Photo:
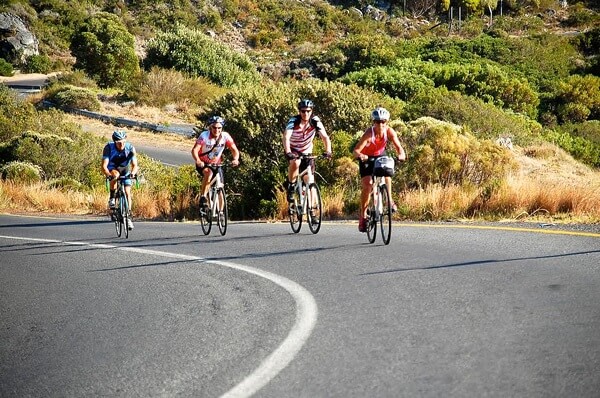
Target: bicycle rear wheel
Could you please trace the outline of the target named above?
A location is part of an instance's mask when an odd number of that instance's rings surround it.
[[[373,244],[376,238],[377,230],[377,222],[376,211],[372,198],[369,205],[367,221],[366,227],[366,231],[369,243]]]
[[[384,184],[380,186],[381,209],[380,218],[381,233],[383,241],[385,245],[389,244],[391,237],[392,222],[391,199],[386,185]]]
[[[204,235],[208,235],[210,233],[212,225],[212,215],[211,206],[210,206],[207,201],[207,205],[203,206],[199,204],[200,211],[199,211],[201,227],[204,234]]]
[[[301,229],[303,213],[302,210],[302,199],[298,192],[298,189],[295,189],[293,195],[293,202],[289,203],[289,207],[288,211],[290,224],[293,232],[298,233]]]
[[[223,237],[226,234],[227,228],[228,211],[227,208],[226,195],[224,189],[219,188],[217,192],[217,206],[216,204],[217,212],[217,223],[220,232]]]
[[[322,202],[319,188],[316,183],[311,183],[309,186],[307,201],[307,207],[310,209],[307,213],[307,221],[310,229],[313,234],[315,234],[319,232],[321,226],[322,216]]]

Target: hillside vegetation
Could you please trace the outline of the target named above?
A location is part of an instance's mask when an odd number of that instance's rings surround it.
[[[600,160],[600,18],[595,1],[563,5],[553,1],[484,1],[454,2],[426,0],[398,2],[266,0],[188,1],[27,1],[11,0],[0,11],[18,15],[40,40],[40,54],[20,63],[7,56],[0,63],[0,74],[10,74],[15,69],[38,72],[62,71],[42,95],[60,106],[105,109],[107,102],[131,104],[176,112],[181,119],[200,124],[210,115],[221,114],[242,152],[242,166],[227,173],[234,218],[279,218],[286,212],[281,186],[287,165],[281,150],[281,131],[300,98],[312,98],[335,147],[333,162],[319,164],[329,218],[355,216],[358,205],[357,163],[351,158],[351,148],[368,124],[371,108],[380,104],[389,109],[409,155],[408,162],[395,173],[394,196],[402,205],[396,217],[417,220],[543,217],[591,222],[600,220],[600,183],[597,177]],[[62,191],[79,202],[66,206],[99,213],[105,205],[103,181],[98,171],[102,141],[73,124],[59,111],[35,107],[36,100],[22,102],[0,87],[0,126],[3,182],[0,203],[4,210],[35,201],[24,198],[14,202],[18,191],[50,189],[54,198]],[[172,170],[142,156],[141,163],[147,182],[137,193],[136,213],[147,218],[195,218],[199,185],[192,166]],[[549,173],[556,178],[532,177],[525,165],[537,164],[550,170],[555,162],[573,165],[572,157],[582,164],[567,173]],[[45,204],[36,209],[44,211],[57,205]]]

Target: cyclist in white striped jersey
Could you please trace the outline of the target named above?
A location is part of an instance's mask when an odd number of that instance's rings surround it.
[[[285,155],[288,160],[288,178],[286,186],[287,192],[287,198],[289,202],[293,201],[292,195],[294,183],[298,174],[308,168],[307,179],[306,184],[313,182],[314,159],[299,159],[303,155],[312,155],[314,137],[318,134],[324,143],[325,151],[323,155],[330,159],[332,155],[331,141],[325,130],[323,124],[319,118],[313,114],[314,102],[308,99],[302,99],[298,104],[299,114],[289,119],[283,134],[283,144]]]

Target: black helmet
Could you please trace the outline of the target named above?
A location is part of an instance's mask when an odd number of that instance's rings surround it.
[[[124,140],[127,136],[125,131],[123,130],[115,130],[112,135],[112,140],[115,141],[119,141]]]
[[[298,104],[298,109],[307,108],[312,108],[314,107],[314,103],[311,100],[307,99],[302,99]]]
[[[222,125],[226,124],[225,123],[225,121],[222,117],[215,115],[216,116],[212,116],[207,120],[208,125],[213,125],[211,124],[219,123]]]

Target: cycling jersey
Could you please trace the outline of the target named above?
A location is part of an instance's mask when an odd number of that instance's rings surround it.
[[[371,127],[371,136],[365,147],[360,151],[365,155],[372,157],[380,156],[384,154],[386,148],[387,142],[388,129],[386,126],[383,136],[378,140],[376,136],[373,127]],[[364,132],[366,133],[370,130],[368,129]]]
[[[324,127],[318,116],[312,116],[306,128],[300,128],[301,119],[300,116],[295,116],[289,120],[286,126],[286,134],[291,132],[290,139],[290,149],[294,152],[304,154],[308,154],[312,153],[313,145],[313,140],[317,131],[322,138],[323,136],[322,131],[324,131]]]
[[[202,162],[210,164],[220,164],[222,155],[225,148],[230,148],[234,145],[234,141],[229,133],[224,131],[221,132],[217,138],[213,138],[208,130],[204,130],[199,136],[196,142],[196,144],[200,146],[199,155]]]
[[[108,170],[111,171],[115,169],[122,169],[127,168],[134,159],[136,159],[136,153],[135,149],[131,143],[126,142],[124,147],[122,151],[118,150],[114,142],[109,142],[104,146],[102,158],[109,160],[108,165]]]

